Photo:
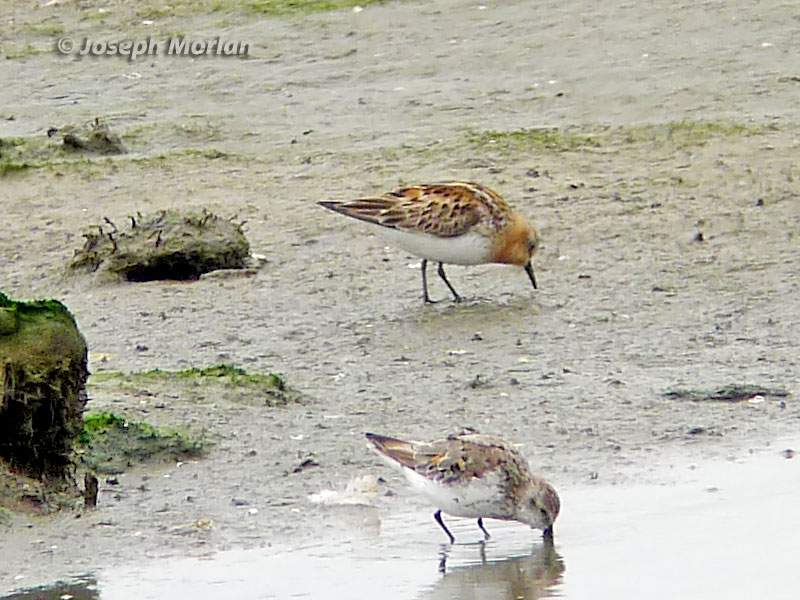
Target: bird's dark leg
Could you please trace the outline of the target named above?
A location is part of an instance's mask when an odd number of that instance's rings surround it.
[[[455,290],[446,277],[443,266],[443,263],[440,262],[438,268],[438,273],[441,278],[445,283],[452,293],[456,302],[461,302],[462,298]]]
[[[477,522],[479,527],[483,532],[486,540],[489,540],[491,536],[485,528],[483,524],[482,518],[478,518]]]
[[[422,275],[423,293],[424,302],[432,304],[436,302],[429,297],[427,285],[427,259],[422,259],[421,268]]]
[[[445,532],[448,536],[452,545],[455,541],[455,538],[446,526],[443,521],[441,515],[441,510],[437,510],[434,514],[435,519]]]

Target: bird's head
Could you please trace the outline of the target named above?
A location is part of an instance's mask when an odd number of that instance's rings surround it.
[[[525,269],[531,281],[534,289],[538,288],[533,270],[532,263],[533,256],[537,251],[539,247],[539,238],[538,233],[532,225],[528,224],[527,246],[528,254],[528,259],[524,266]]]
[[[531,528],[540,529],[544,532],[544,537],[552,539],[553,525],[560,511],[560,499],[553,487],[541,480],[534,480],[528,487],[524,495],[523,500],[518,507],[516,519],[531,526]]]

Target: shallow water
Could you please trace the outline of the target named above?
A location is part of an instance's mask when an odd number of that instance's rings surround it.
[[[478,598],[488,600],[530,599],[552,596],[567,598],[661,598],[796,598],[800,584],[796,563],[800,515],[795,502],[800,493],[800,461],[774,453],[742,462],[721,461],[664,475],[681,481],[667,485],[599,486],[562,490],[563,513],[556,526],[556,548],[545,548],[538,533],[513,523],[486,521],[493,538],[484,544],[474,520],[447,519],[459,543],[454,546],[441,543],[444,535],[427,512],[380,517],[378,509],[331,507],[331,516],[354,535],[340,543],[327,541],[291,550],[265,549],[222,552],[208,559],[171,559],[100,571],[83,583],[46,590],[32,590],[5,598],[58,598],[67,592],[76,599],[100,597],[105,600],[190,597],[197,599],[226,597],[247,598]]]

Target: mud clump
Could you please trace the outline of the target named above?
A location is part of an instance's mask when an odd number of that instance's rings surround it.
[[[109,155],[114,154],[122,154],[127,152],[119,135],[111,131],[109,127],[98,118],[84,126],[66,126],[59,128],[50,128],[46,134],[51,138],[60,136],[65,150]]]
[[[45,480],[66,480],[69,474],[74,439],[83,426],[82,416],[86,400],[85,384],[88,376],[86,343],[72,315],[64,305],[54,300],[16,302],[0,291],[0,383],[2,387],[2,402],[0,406],[0,458],[16,469],[32,477]]]
[[[114,413],[103,413],[87,415],[83,429],[76,442],[76,452],[81,463],[96,472],[108,474],[119,473],[136,464],[147,462],[170,462],[202,456],[204,452],[204,446],[201,440],[174,428],[157,427],[147,423],[128,420]]]
[[[93,226],[83,235],[85,242],[82,248],[77,249],[69,265],[70,271],[95,273],[113,279],[122,279],[135,282],[157,280],[197,280],[202,274],[221,269],[245,269],[252,265],[249,244],[242,230],[242,226],[204,210],[200,211],[165,210],[150,216],[130,216],[123,230],[106,217],[104,225]]]

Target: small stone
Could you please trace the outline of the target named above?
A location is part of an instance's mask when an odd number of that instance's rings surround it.
[[[795,451],[791,448],[787,448],[781,453],[784,458],[788,459],[792,459],[795,455]]]

